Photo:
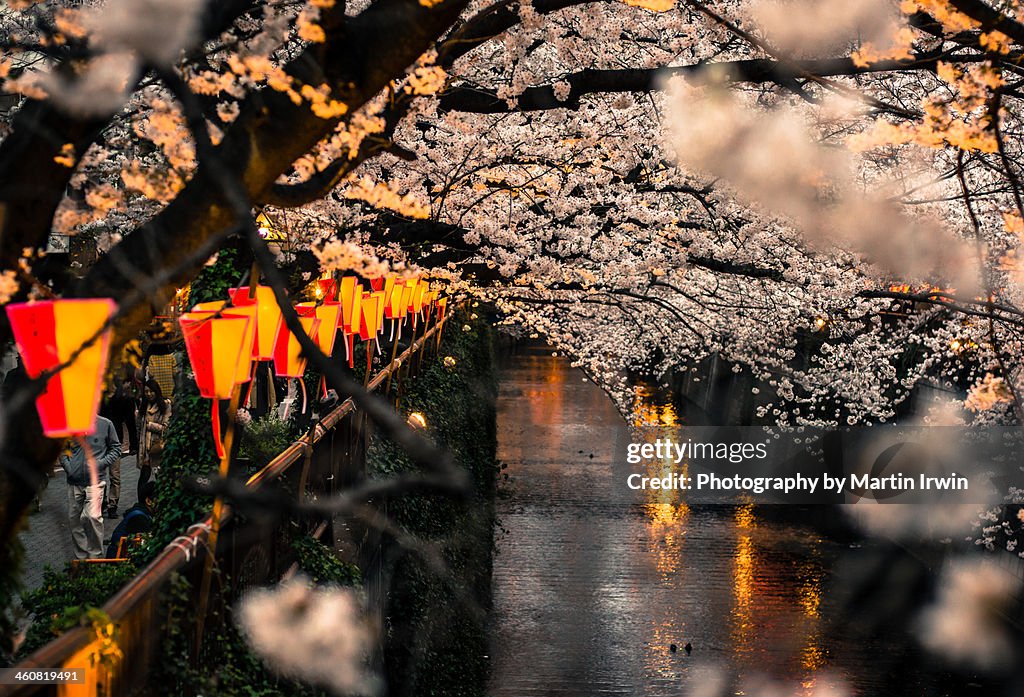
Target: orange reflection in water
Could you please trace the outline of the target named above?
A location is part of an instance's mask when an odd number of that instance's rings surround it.
[[[684,562],[687,526],[690,510],[680,491],[672,489],[645,489],[641,505],[646,519],[647,545],[661,584],[674,588],[680,574],[685,574]],[[685,617],[670,605],[651,616],[650,639],[647,643],[645,664],[651,673],[666,679],[676,678],[681,665],[667,649],[670,644],[682,644],[688,633]],[[680,421],[678,413],[668,397],[657,388],[646,384],[639,384],[634,387],[634,408],[632,416],[632,426],[640,438],[647,442],[666,437],[675,438]],[[688,462],[676,463],[672,457],[646,462],[644,474],[651,478],[664,478],[672,475],[689,476]]]
[[[822,642],[820,619],[822,599],[822,571],[820,560],[813,556],[796,561],[796,580],[779,562],[777,553],[768,548],[762,553],[758,546],[766,543],[754,504],[748,503],[736,507],[732,514],[731,535],[720,542],[732,548],[732,601],[728,617],[731,650],[737,665],[765,667],[758,658],[771,640],[771,631],[779,631],[780,601],[796,613],[791,627],[785,630],[786,641],[792,641],[792,662],[804,676],[794,685],[796,694],[809,694],[819,682],[819,671],[827,665],[827,654]],[[644,491],[642,505],[651,557],[662,583],[672,585],[679,575],[701,573],[700,569],[686,567],[686,538],[691,510],[678,490],[648,489]],[[646,443],[667,437],[676,438],[681,420],[673,405],[664,399],[657,388],[641,384],[634,387],[635,401],[631,425]],[[687,636],[686,620],[669,609],[652,617],[646,660],[648,671],[666,678],[677,675],[682,665],[665,648]],[[667,459],[646,462],[644,475],[663,478],[673,474],[689,476],[688,463]],[[768,524],[770,541],[772,525]]]
[[[748,653],[751,649],[755,631],[753,614],[754,610],[755,583],[758,559],[751,533],[756,527],[757,522],[754,514],[753,505],[748,504],[735,509],[734,521],[737,532],[737,538],[732,571],[734,602],[731,614],[731,632],[733,652],[739,658]]]
[[[801,570],[802,581],[798,589],[798,595],[800,606],[803,611],[807,632],[806,642],[801,651],[800,660],[802,668],[812,674],[827,663],[827,658],[825,650],[821,643],[820,612],[822,597],[822,575],[816,561],[812,559],[803,564]]]
[[[821,628],[822,581],[823,573],[819,560],[813,555],[797,562],[798,581],[794,584],[787,583],[781,587],[776,579],[779,570],[770,566],[778,562],[765,561],[757,550],[758,522],[754,505],[747,504],[737,508],[734,513],[734,523],[737,536],[733,558],[733,605],[731,613],[731,636],[734,656],[741,665],[757,647],[757,642],[764,640],[762,633],[770,618],[761,611],[766,599],[774,595],[787,595],[795,600],[793,606],[799,613],[789,631],[794,647],[794,659],[804,673],[799,694],[809,694],[816,684],[816,673],[827,664],[827,653],[822,643]],[[770,568],[761,568],[766,562]]]
[[[686,525],[690,509],[683,501],[661,500],[671,497],[678,497],[678,491],[647,491],[642,507],[646,517],[647,544],[661,584],[673,588],[677,575],[685,573],[684,564],[686,537]],[[680,665],[666,649],[672,643],[680,644],[687,635],[687,626],[683,613],[676,612],[674,606],[668,605],[651,616],[652,621],[649,640],[646,649],[646,664],[649,671],[666,679],[674,678],[678,672]],[[661,473],[649,473],[653,476]]]
[[[564,408],[563,401],[565,392],[562,386],[566,379],[567,371],[562,359],[551,357],[544,357],[534,362],[529,373],[529,382],[544,385],[540,389],[524,390],[525,402],[531,410],[531,423],[543,424],[561,420]]]
[[[657,388],[644,383],[634,385],[633,427],[646,435],[649,430],[676,426],[680,424],[679,415],[672,401]]]

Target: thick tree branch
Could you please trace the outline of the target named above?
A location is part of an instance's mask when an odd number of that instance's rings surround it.
[[[934,71],[939,60],[951,62],[981,62],[988,59],[982,55],[970,55],[951,57],[940,51],[917,54],[913,59],[880,61],[864,66],[858,66],[849,58],[824,59],[783,62],[770,59],[754,59],[716,63],[705,63],[657,69],[584,70],[562,78],[571,86],[566,100],[557,99],[553,84],[528,88],[517,98],[515,107],[511,107],[492,90],[462,85],[451,88],[440,97],[440,105],[443,110],[479,113],[498,113],[555,109],[578,109],[582,96],[598,93],[645,92],[657,90],[666,78],[684,76],[699,81],[713,74],[717,79],[754,84],[773,83],[788,88],[796,78],[809,74],[821,77],[848,76],[867,73],[900,72],[925,70]]]
[[[76,161],[97,138],[114,114],[98,117],[77,117],[62,110],[50,101],[28,100],[14,117],[10,135],[0,143],[0,206],[6,207],[7,215],[0,218],[0,269],[15,269],[24,248],[43,249],[52,227],[53,216],[75,169],[59,163],[55,159],[66,145],[71,145]],[[201,19],[200,42],[214,38],[229,28],[234,21],[253,6],[254,0],[226,0],[208,3]]]
[[[996,10],[980,0],[950,0],[950,4],[962,13],[981,23],[983,31],[997,30],[1010,37],[1018,44],[1024,44],[1024,25]]]

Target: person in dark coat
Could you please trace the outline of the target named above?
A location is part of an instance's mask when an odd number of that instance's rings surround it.
[[[134,535],[151,532],[153,522],[153,516],[155,509],[155,482],[148,482],[140,488],[140,500],[136,505],[126,511],[121,521],[115,529],[106,552],[106,557],[111,559],[118,558],[118,547],[122,539],[126,538],[131,539]]]

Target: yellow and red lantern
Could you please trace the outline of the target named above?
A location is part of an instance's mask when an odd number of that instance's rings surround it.
[[[412,311],[417,315],[421,314],[425,304],[427,295],[428,285],[424,280],[417,284],[417,285],[412,297]]]
[[[298,380],[302,396],[302,413],[306,411],[307,393],[303,378],[308,358],[303,354],[301,345],[296,337],[283,323],[280,327],[274,351],[274,364],[276,376]],[[311,311],[316,308],[297,308],[300,314],[305,312],[308,316],[300,316],[299,320],[304,331],[309,338],[316,341],[317,333],[321,321]]]
[[[224,452],[221,434],[219,400],[231,398],[235,386],[248,379],[248,367],[251,360],[252,340],[249,331],[250,318],[243,316],[216,316],[205,311],[192,314],[185,314],[179,319],[187,351],[197,386],[202,396],[212,400],[211,421],[218,456],[224,458]]]
[[[438,294],[437,291],[429,291],[424,294],[423,300],[424,318],[427,322],[430,319],[435,303]]]
[[[309,316],[308,312],[312,309],[313,315],[320,321],[316,333],[315,340],[320,351],[328,356],[332,356],[336,342],[337,333],[341,319],[341,304],[334,302],[326,302],[319,305],[315,303],[301,303],[296,306],[296,310],[302,315]],[[325,397],[327,393],[326,380],[322,375],[321,380],[321,389]]]
[[[259,361],[273,360],[275,343],[281,322],[281,312],[272,288],[268,286],[256,286],[254,297],[250,295],[250,288],[246,286],[229,290],[232,302],[236,307],[241,308],[252,306],[256,306],[255,315],[256,320],[253,359]]]
[[[346,355],[350,368],[354,367],[354,348],[355,334],[359,332],[360,322],[360,315],[362,304],[362,288],[356,276],[348,276],[341,279],[339,291],[339,299],[342,309],[342,316],[341,320],[346,350]]]
[[[279,330],[273,353],[275,372],[276,377],[300,378],[304,375],[307,359],[303,353],[298,340],[283,323]],[[321,321],[314,316],[300,316],[299,320],[307,336],[316,341],[317,331]]]
[[[200,318],[207,316],[234,317],[235,318],[242,317],[249,320],[246,329],[246,336],[243,340],[244,346],[249,347],[243,349],[236,367],[236,384],[243,384],[252,378],[252,365],[256,339],[257,305],[235,306],[228,305],[226,300],[196,304],[186,316]]]
[[[322,353],[329,356],[333,354],[338,329],[341,319],[341,305],[337,303],[325,303],[318,305],[314,303],[299,303],[295,308],[300,315],[310,316],[307,311],[312,309],[312,315],[320,321],[314,339]]]
[[[361,314],[359,329],[359,336],[366,344],[367,370],[368,375],[372,365],[373,352],[380,349],[375,339],[382,328],[384,305],[384,291],[379,291],[362,293]],[[373,347],[369,343],[373,341]]]
[[[389,295],[386,290],[385,316],[389,319],[394,320],[400,320],[404,315],[405,309],[402,302],[405,283],[402,281],[396,281]]]
[[[362,298],[361,319],[359,329],[360,338],[364,341],[370,341],[375,339],[382,328],[384,303],[383,290],[373,292],[364,292]]]
[[[111,328],[106,326],[117,307],[109,298],[94,299],[59,299],[7,305],[6,310],[18,350],[22,358],[27,376],[34,379],[75,357],[72,362],[48,379],[44,391],[36,398],[36,406],[45,435],[54,438],[92,434],[95,430],[96,417],[102,392],[102,381],[109,359]],[[98,334],[97,338],[89,347],[83,345]]]
[[[332,303],[338,302],[338,295],[339,285],[336,279],[332,278],[322,278],[317,280],[317,283],[320,290],[320,297],[324,298],[325,302]]]

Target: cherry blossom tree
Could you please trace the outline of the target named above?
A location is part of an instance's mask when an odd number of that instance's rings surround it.
[[[545,336],[626,406],[629,368],[661,373],[716,353],[768,384],[762,411],[791,426],[889,420],[922,380],[975,385],[960,419],[1010,419],[1022,388],[1019,236],[1024,234],[1019,99],[1024,30],[1018,3],[975,0],[712,2],[656,0],[340,0],[39,3],[18,0],[0,16],[5,44],[0,73],[9,104],[0,149],[0,301],[43,296],[110,296],[118,300],[115,349],[125,346],[233,234],[249,239],[268,273],[272,266],[251,222],[253,209],[288,210],[293,229],[326,270],[401,268],[423,270],[450,292],[492,302],[514,324]],[[43,439],[28,399],[5,405],[0,486],[0,539],[9,541],[59,445]],[[90,268],[73,270],[43,252],[50,232],[95,236],[101,256]]]

